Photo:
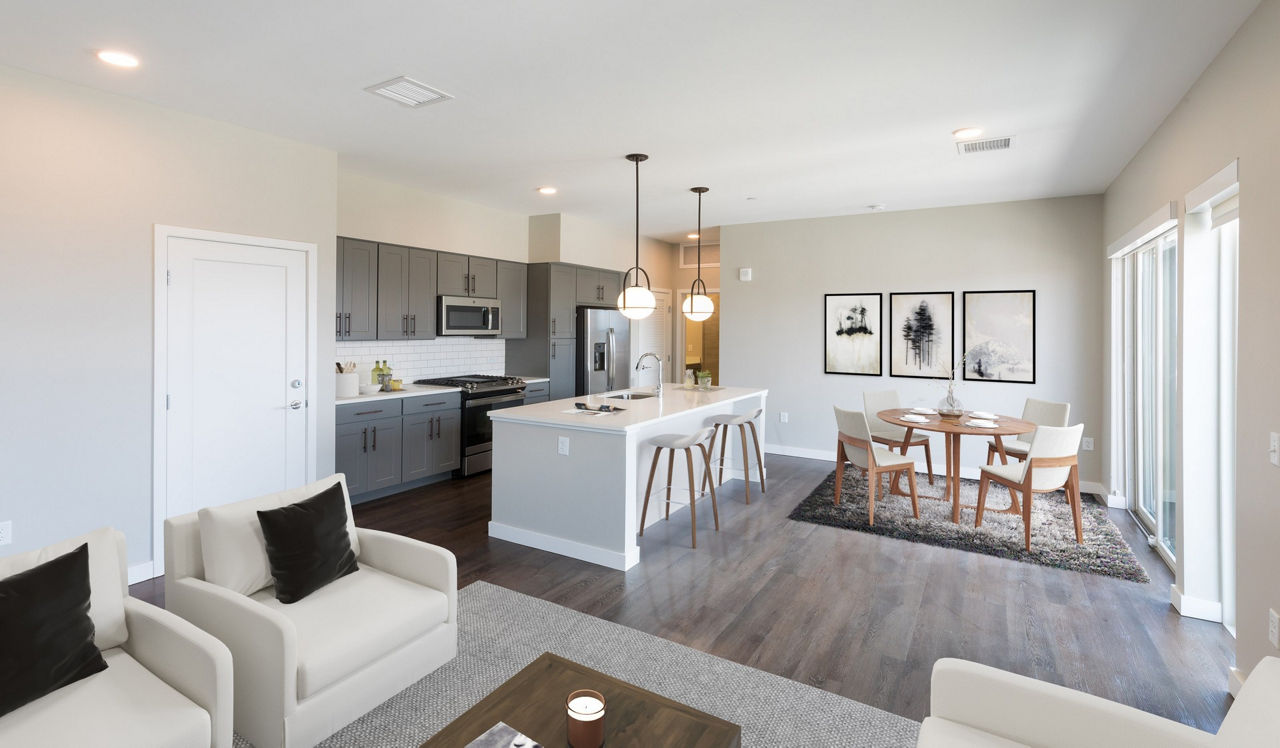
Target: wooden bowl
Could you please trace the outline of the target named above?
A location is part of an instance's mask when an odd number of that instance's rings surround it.
[[[938,411],[940,418],[953,421],[958,420],[964,416],[965,411],[961,410],[952,410],[940,408]]]

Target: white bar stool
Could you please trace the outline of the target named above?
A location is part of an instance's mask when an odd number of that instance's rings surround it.
[[[710,452],[702,442],[713,436],[715,429],[708,427],[690,435],[674,434],[666,434],[653,437],[650,442],[655,448],[654,457],[648,479],[641,517],[639,536],[643,537],[647,512],[655,474],[662,449],[668,450],[668,462],[665,505],[665,518],[669,519],[671,503],[672,475],[675,451],[683,449],[686,453],[690,498],[688,505],[690,510],[692,537],[692,547],[696,549],[696,501],[700,493],[695,490],[694,467],[691,449],[696,445],[702,454],[704,469],[704,485],[711,468]],[[718,512],[714,485],[710,491],[716,532],[719,530]]]
[[[754,421],[763,413],[763,409],[757,409],[751,414],[724,414],[711,417],[708,421],[713,424],[714,431],[711,442],[711,451],[714,451],[716,440],[720,438],[720,455],[713,463],[718,469],[718,478],[719,484],[723,483],[725,452],[725,446],[728,441],[730,427],[736,425],[739,429],[742,448],[743,467],[745,486],[745,503],[750,505],[750,481],[746,429],[750,428],[756,456],[760,489],[763,495],[766,491],[762,454],[757,431]],[[709,481],[709,471],[704,477],[704,484]]]

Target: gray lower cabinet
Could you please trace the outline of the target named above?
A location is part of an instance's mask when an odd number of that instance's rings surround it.
[[[338,424],[336,431],[336,445],[335,464],[337,471],[346,474],[349,494],[354,495],[401,483],[402,468],[401,443],[402,419],[398,416],[387,418],[379,418]]]
[[[436,474],[454,470],[461,466],[461,412],[457,408],[437,415],[435,437],[429,442],[428,461],[432,474]]]
[[[339,237],[337,243],[336,340],[371,340],[376,338],[377,308],[378,291],[377,286],[378,251],[375,242]]]
[[[436,337],[436,280],[437,268],[436,253],[432,251],[387,244],[378,244],[378,269],[377,338],[381,340],[432,339]]]
[[[368,454],[369,490],[375,490],[397,485],[402,482],[402,432],[403,426],[401,418],[388,418],[369,422],[370,436],[370,448]]]
[[[447,406],[431,408],[424,407],[419,412],[409,413],[417,408],[407,402],[404,420],[403,461],[403,481],[407,482],[454,470],[460,466],[460,434],[461,416],[456,393]]]
[[[383,495],[394,492],[397,486],[453,470],[460,465],[460,394],[455,391],[441,394],[414,396],[398,399],[392,398],[338,405],[336,409],[336,470],[347,474],[348,490],[353,497],[380,491]]]
[[[501,303],[501,318],[502,333],[499,337],[503,339],[518,339],[525,338],[527,334],[527,264],[515,262],[497,261],[497,297]]]
[[[345,474],[349,493],[355,495],[368,491],[368,429],[366,421],[355,423],[339,424],[336,428],[336,448],[335,463],[336,471]]]
[[[487,298],[496,298],[498,294],[497,261],[493,259],[446,253],[440,253],[438,259],[438,271],[437,292],[441,295],[468,296]]]
[[[525,404],[531,404],[549,401],[549,387],[550,383],[546,381],[528,383],[525,392]]]

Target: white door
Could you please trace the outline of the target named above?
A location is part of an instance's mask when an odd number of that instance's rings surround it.
[[[631,334],[632,346],[632,367],[639,360],[639,356],[647,352],[655,352],[662,356],[665,378],[667,382],[678,381],[673,375],[670,342],[672,320],[671,295],[669,290],[655,290],[655,311],[647,317],[633,322]],[[631,373],[631,387],[654,386],[658,381],[658,371],[656,366],[649,369]]]
[[[305,484],[307,476],[309,384],[307,380],[307,252],[241,243],[171,236],[167,238],[167,287],[166,382],[156,382],[167,394],[165,447],[164,516],[172,516]]]

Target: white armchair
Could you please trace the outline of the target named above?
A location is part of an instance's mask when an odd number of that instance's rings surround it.
[[[1274,746],[1280,733],[1280,719],[1274,707],[1280,696],[1280,658],[1267,657],[1254,668],[1216,736],[1140,710],[1085,693],[964,660],[946,658],[936,661],[932,674],[930,714],[921,727],[917,746],[959,748],[1034,746],[1044,748],[1160,746],[1164,748]]]
[[[0,718],[0,746],[59,746],[82,745],[127,748],[154,746],[193,748],[232,748],[232,657],[226,646],[209,634],[172,613],[128,596],[125,541],[121,532],[106,528],[35,551],[0,560],[0,578],[22,571],[88,543],[91,596],[90,617],[95,625],[95,639],[108,668],[61,688]]]
[[[354,527],[344,475],[338,474],[304,487],[169,519],[165,522],[166,606],[228,645],[235,662],[235,730],[259,748],[312,746],[453,658],[457,650],[457,573],[455,556],[448,550],[397,535]],[[291,605],[278,602],[268,576],[266,588],[237,590],[214,582],[227,582],[225,573],[208,574],[210,562],[225,571],[228,559],[239,566],[268,563],[255,511],[287,505],[317,494],[337,482],[348,499],[348,525],[360,570],[340,578]]]

